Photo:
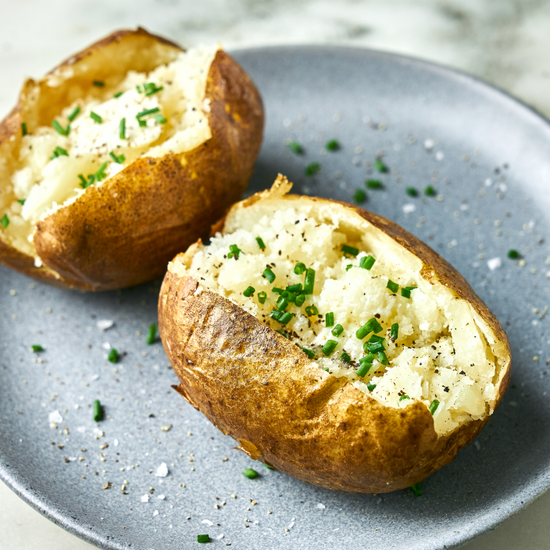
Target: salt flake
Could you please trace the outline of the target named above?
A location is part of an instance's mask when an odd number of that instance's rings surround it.
[[[62,422],[63,422],[63,418],[59,412],[60,411],[56,410],[50,413],[49,414],[49,422],[52,423],[58,424]]]
[[[166,463],[163,462],[157,469],[155,475],[155,476],[160,477],[165,477],[168,475],[168,471],[169,471],[167,466]]]
[[[320,503],[319,503],[315,506],[319,509],[321,509],[321,510],[326,508],[326,506],[324,504]]]
[[[498,257],[491,259],[487,261],[487,264],[490,270],[493,271],[501,267],[502,263],[501,259]]]
[[[112,320],[98,320],[97,322],[97,326],[100,330],[105,331],[112,327],[114,325],[114,321]]]
[[[214,523],[209,520],[205,519],[200,522],[203,524],[205,524],[210,526],[214,525],[212,524]]]
[[[412,204],[413,203],[409,203],[402,206],[404,214],[408,214],[414,212],[416,209],[416,205]]]
[[[148,503],[150,498],[148,494],[146,494],[142,496],[141,497],[140,499],[142,503]]]
[[[159,516],[159,511],[157,510],[156,509],[153,513],[153,517],[157,516],[158,514]]]

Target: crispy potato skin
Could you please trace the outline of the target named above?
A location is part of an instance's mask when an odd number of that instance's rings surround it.
[[[435,432],[433,418],[424,404],[416,402],[400,410],[382,405],[344,380],[335,378],[316,367],[297,346],[230,301],[213,292],[200,289],[197,281],[189,276],[180,277],[169,271],[165,277],[159,299],[159,329],[166,352],[180,381],[177,391],[224,433],[236,438],[245,453],[301,480],[329,489],[355,493],[380,493],[405,488],[420,481],[453,459],[460,448],[471,441],[488,420],[472,421],[441,437]],[[436,278],[470,301],[500,339],[508,345],[506,335],[495,318],[458,273],[430,248],[391,222],[359,208],[340,203],[350,208],[420,257],[424,264],[422,276],[431,279]],[[510,362],[507,362],[496,405],[500,402],[509,380]],[[286,198],[293,201],[300,198],[292,195]],[[253,197],[243,204],[258,200]]]
[[[58,210],[37,224],[34,245],[45,266],[41,268],[34,268],[34,259],[15,250],[4,242],[0,242],[0,262],[29,275],[57,285],[88,290],[107,290],[135,285],[164,274],[167,263],[176,253],[210,231],[211,225],[222,216],[230,205],[239,199],[247,184],[261,143],[264,119],[262,101],[257,89],[241,67],[226,53],[218,51],[210,68],[204,99],[210,99],[209,123],[212,137],[194,150],[179,154],[168,154],[161,158],[140,158],[100,186],[89,187],[84,194],[71,204]],[[115,33],[66,61],[59,68],[84,62],[91,56],[101,54],[102,49],[122,41],[135,41],[134,47],[153,47],[162,52],[161,59],[169,60],[180,51],[180,47],[139,29]],[[13,135],[20,135],[22,98],[19,105],[0,126],[0,146]]]

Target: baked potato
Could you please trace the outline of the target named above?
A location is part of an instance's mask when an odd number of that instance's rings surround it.
[[[90,290],[105,290],[131,286],[164,274],[168,262],[176,253],[210,231],[210,227],[240,197],[246,186],[262,140],[264,115],[260,94],[242,68],[217,46],[186,50],[142,29],[118,31],[65,61],[39,81],[26,80],[16,107],[0,125],[0,262],[35,278],[61,286]]]
[[[287,195],[292,185],[280,175],[272,188],[233,206],[207,245],[197,242],[170,263],[159,296],[159,328],[164,347],[181,383],[176,390],[223,432],[238,440],[240,449],[251,457],[307,482],[329,489],[360,493],[382,493],[412,486],[452,460],[460,448],[474,438],[498,406],[509,383],[511,359],[508,339],[500,324],[459,273],[429,247],[391,221],[357,207],[325,199]]]

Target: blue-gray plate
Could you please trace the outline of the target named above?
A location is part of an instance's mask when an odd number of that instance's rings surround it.
[[[289,549],[401,548],[409,550],[452,548],[497,525],[541,494],[550,484],[550,407],[548,315],[550,276],[548,230],[550,163],[550,127],[547,121],[505,94],[469,76],[420,61],[374,51],[323,46],[264,48],[238,51],[234,54],[260,88],[266,108],[265,139],[248,192],[265,189],[280,171],[295,182],[294,192],[353,201],[358,189],[368,194],[363,206],[397,222],[429,244],[462,273],[508,331],[513,357],[512,383],[499,409],[475,442],[458,453],[457,459],[423,482],[421,497],[408,490],[378,495],[349,495],[319,489],[267,468],[233,449],[233,444],[170,388],[177,381],[158,342],[147,346],[145,333],[155,320],[159,281],[118,292],[83,294],[44,286],[5,268],[0,267],[0,476],[23,498],[57,524],[102,548],[133,550],[195,548],[198,534],[209,534],[214,547]],[[104,407],[104,420],[97,423],[92,419],[92,403],[98,398]],[[122,358],[116,365],[107,361],[107,346],[118,348]],[[261,474],[253,481],[241,474],[249,466]],[[382,189],[366,189],[367,179],[381,180]],[[381,158],[389,171],[378,173],[374,162]],[[312,162],[321,168],[314,176],[305,175]],[[325,143],[336,138],[337,150],[326,151]],[[297,141],[304,151],[297,155],[288,144]],[[506,257],[511,248],[520,252],[519,260]],[[115,324],[103,331],[97,322],[108,320]],[[39,344],[45,351],[32,353],[31,346]],[[169,472],[159,477],[164,463]],[[424,194],[429,185],[435,194]],[[418,196],[407,194],[414,187]]]

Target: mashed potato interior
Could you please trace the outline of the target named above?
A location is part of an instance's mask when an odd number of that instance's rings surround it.
[[[429,283],[420,276],[421,261],[364,221],[364,228],[359,233],[342,214],[346,210],[311,201],[264,200],[238,210],[228,218],[223,234],[215,234],[208,246],[198,245],[188,266],[177,262],[170,265],[172,271],[193,276],[199,281],[202,288],[211,290],[231,300],[308,352],[315,365],[336,377],[344,377],[359,390],[387,406],[403,408],[419,400],[433,410],[436,432],[443,434],[472,419],[479,419],[492,412],[491,405],[496,397],[497,363],[488,341],[493,337],[469,304],[443,285]],[[290,314],[277,320],[272,312],[277,309],[281,291],[292,285],[304,285],[306,273],[295,267],[300,263],[315,271],[313,293],[305,295],[303,305],[292,302],[282,309]],[[357,331],[366,325],[373,328],[366,336],[358,337]],[[342,252],[344,245],[358,250],[356,255]],[[359,266],[369,266],[368,255],[375,259],[371,269]]]

